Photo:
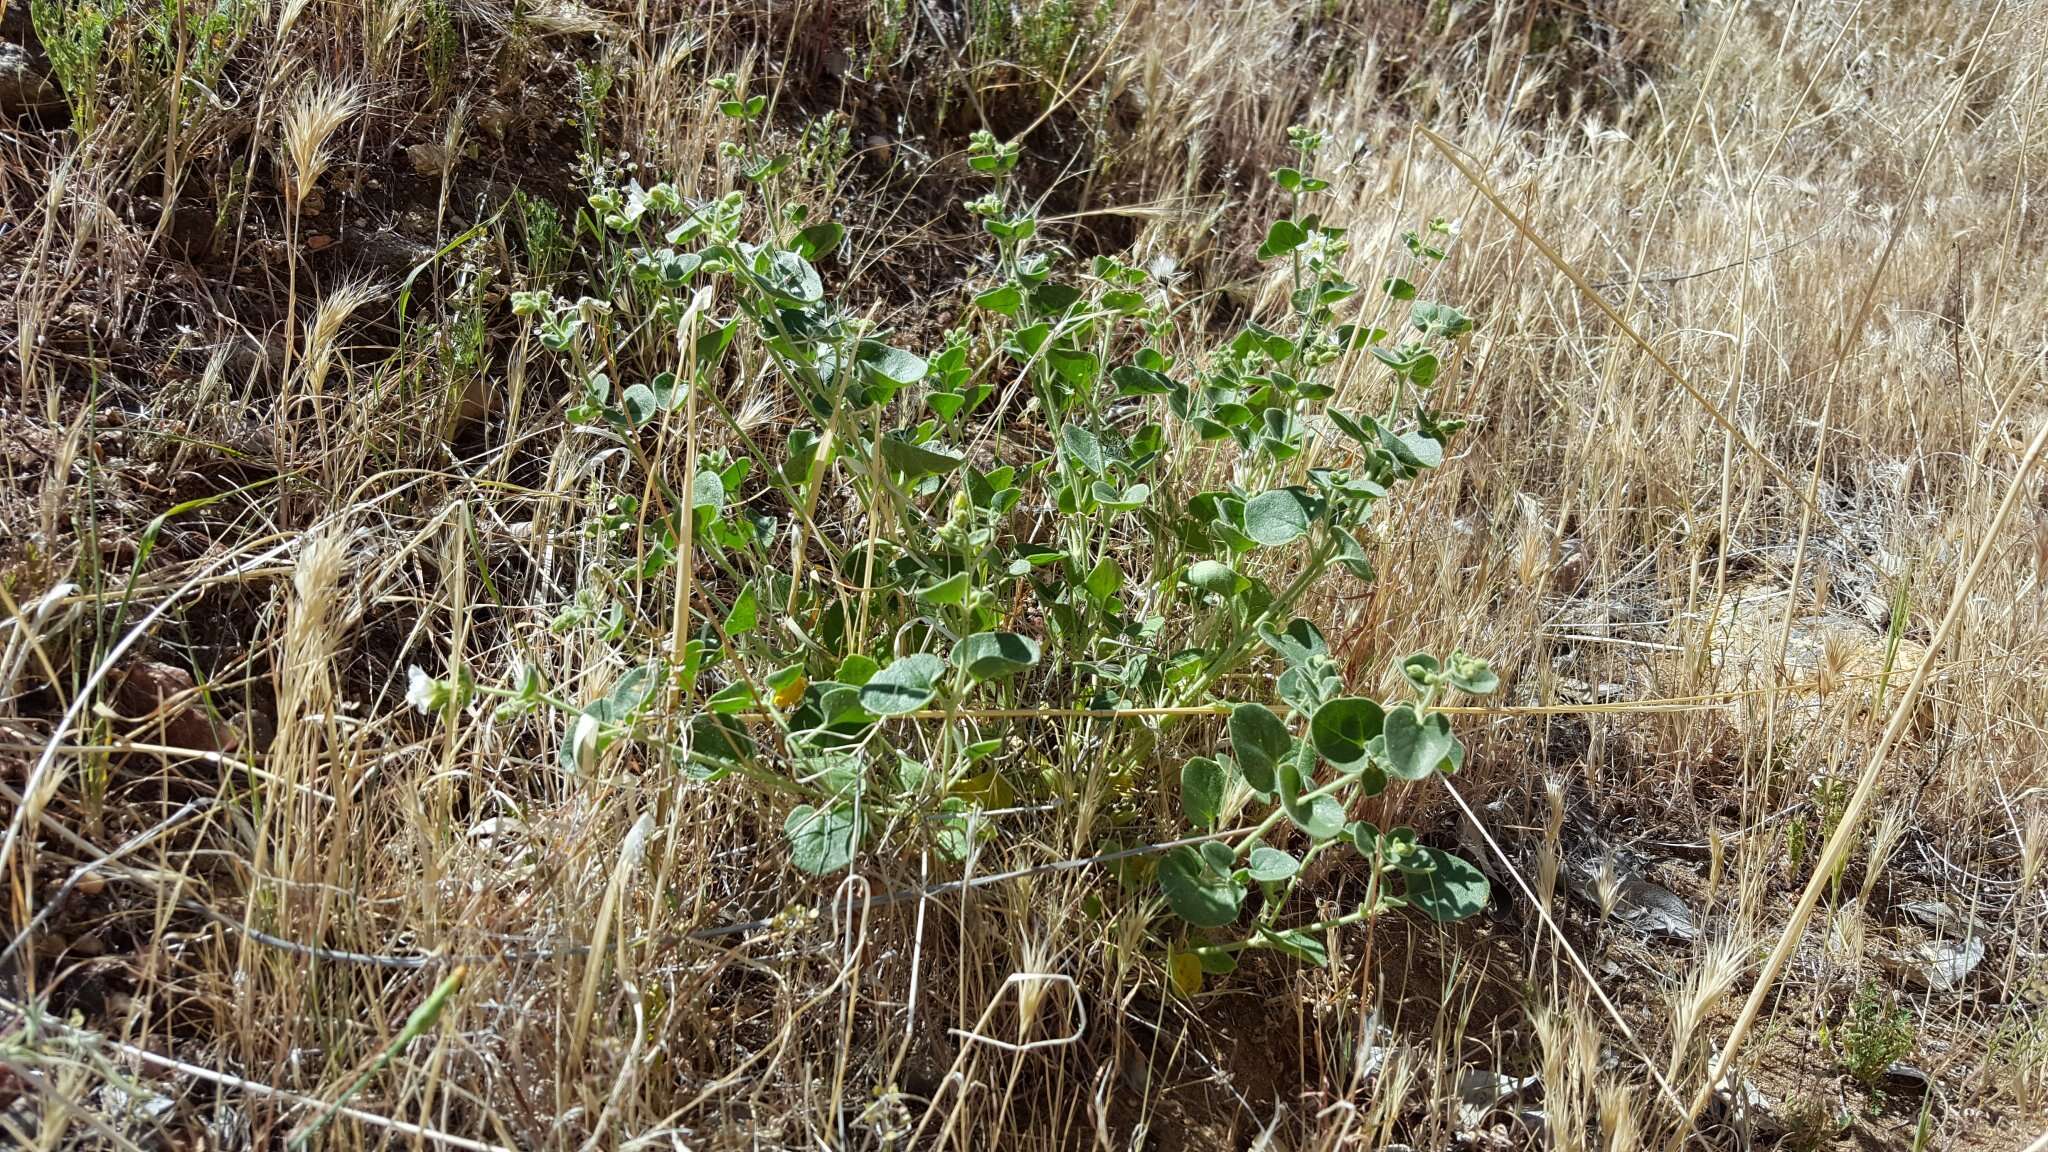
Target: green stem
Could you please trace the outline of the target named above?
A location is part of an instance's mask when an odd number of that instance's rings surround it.
[[[408,1018],[402,1030],[372,1064],[361,1073],[337,1099],[330,1103],[314,1122],[288,1141],[288,1147],[296,1152],[324,1127],[347,1101],[359,1092],[376,1073],[385,1068],[400,1051],[433,1026],[466,977],[467,965],[459,965],[440,982]]]
[[[712,770],[730,770],[769,790],[806,799],[830,798],[825,793],[743,762],[715,760],[671,742],[650,737],[637,731],[632,724],[611,724],[601,727],[599,735],[612,737],[629,736],[643,743],[659,747],[688,763]],[[529,698],[572,717],[582,715],[585,710],[550,694],[541,693]],[[479,695],[508,700],[529,700],[522,692],[482,684],[472,684],[471,689]]]
[[[1228,648],[1219,656],[1175,703],[1183,707],[1206,693],[1218,679],[1232,671],[1256,637],[1258,626],[1291,609],[1293,605],[1322,572],[1337,549],[1333,534],[1326,534],[1326,538],[1317,545],[1300,575],[1277,597],[1232,638]]]
[[[1261,823],[1254,827],[1238,845],[1237,855],[1244,856],[1254,847],[1261,843],[1265,834],[1286,817],[1285,809],[1276,806]],[[1322,786],[1302,794],[1298,802],[1307,802],[1323,796],[1332,794],[1340,788],[1357,780],[1358,774],[1352,773],[1341,776]]]
[[[1305,925],[1293,931],[1305,934],[1313,934],[1367,921],[1378,913],[1377,901],[1365,904],[1345,915]],[[1234,953],[1249,948],[1262,946],[1264,942],[1256,938],[1249,938],[1220,944],[1200,946],[1190,950],[1197,955]]]

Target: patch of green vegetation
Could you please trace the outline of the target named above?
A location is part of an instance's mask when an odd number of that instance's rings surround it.
[[[1090,60],[1095,42],[1107,31],[1115,14],[1115,0],[1026,0],[1022,4],[1009,0],[971,0],[965,7],[974,56],[985,62],[1006,60],[1022,66],[1048,85],[1056,85]]]
[[[1874,984],[1867,984],[1859,989],[1852,1002],[1848,1016],[1832,1030],[1832,1043],[1846,1070],[1866,1088],[1874,1090],[1881,1084],[1889,1067],[1913,1052],[1917,1039],[1917,1027],[1912,1013]]]
[[[71,108],[74,126],[81,135],[90,130],[97,120],[101,107],[100,90],[110,65],[108,53],[116,25],[126,9],[126,0],[30,0],[29,10],[33,28],[51,63],[52,71]]]
[[[456,24],[451,6],[443,0],[427,0],[422,9],[425,66],[434,99],[439,100],[454,90],[456,75],[462,52],[461,34]]]
[[[568,728],[557,759],[564,772],[590,774],[614,748],[668,761],[700,783],[732,778],[791,802],[782,825],[792,866],[814,874],[838,873],[894,836],[957,858],[992,831],[976,810],[1025,798],[1108,809],[1125,825],[1140,811],[1159,741],[1196,717],[1226,717],[1227,748],[1206,743],[1178,769],[1180,811],[1198,839],[1164,851],[1146,881],[1180,922],[1166,940],[1182,988],[1231,969],[1248,947],[1325,963],[1332,929],[1404,908],[1443,922],[1473,916],[1489,901],[1488,880],[1470,861],[1349,816],[1358,800],[1460,768],[1466,756],[1443,704],[1496,691],[1500,678],[1477,656],[1414,654],[1400,664],[1405,691],[1389,701],[1353,693],[1317,624],[1294,613],[1308,591],[1333,579],[1373,580],[1366,524],[1389,492],[1437,467],[1463,422],[1431,404],[1446,353],[1475,321],[1394,274],[1378,287],[1407,323],[1394,333],[1343,318],[1363,290],[1339,274],[1349,237],[1319,213],[1318,132],[1290,130],[1296,162],[1272,174],[1287,202],[1257,252],[1291,284],[1284,319],[1245,325],[1198,362],[1165,353],[1185,338],[1162,281],[1108,256],[1070,269],[1013,183],[1021,146],[976,132],[967,159],[989,188],[968,206],[996,250],[972,318],[927,354],[840,302],[818,269],[847,239],[840,223],[810,219],[809,186],[832,125],[779,150],[763,125],[767,101],[727,75],[712,82],[733,132],[720,150],[743,187],[702,200],[600,168],[574,231],[590,287],[573,300],[542,289],[516,292],[512,305],[573,383],[566,415],[639,473],[586,528],[591,569],[554,629],[590,631],[631,669],[594,703],[576,708],[529,674],[510,688],[413,673],[415,706],[442,715],[481,695],[507,714],[559,712]],[[1304,925],[1288,902],[1309,863],[1329,851],[1361,855],[1372,881],[1355,910]],[[1087,770],[1029,749],[1017,710],[1096,715],[1110,722]],[[780,445],[760,442],[719,385],[735,361],[782,390],[800,415]],[[1338,405],[1337,369],[1359,352],[1388,372],[1388,403],[1378,414]],[[1042,425],[1047,448],[977,461],[969,448],[1003,425]],[[1217,696],[1270,653],[1279,704]],[[1453,229],[1436,220],[1407,243],[1418,267],[1442,262]],[[857,537],[818,528],[819,509],[851,497],[835,521],[862,525]],[[1341,465],[1312,456],[1317,435],[1345,444]],[[529,243],[551,230],[527,205]],[[1038,531],[1018,530],[1025,507],[1043,510]],[[1251,805],[1251,828],[1223,833]]]

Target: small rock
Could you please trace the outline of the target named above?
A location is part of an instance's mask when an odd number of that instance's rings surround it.
[[[1676,894],[1661,886],[1638,879],[1623,880],[1621,898],[1615,912],[1634,928],[1648,934],[1661,934],[1688,941],[1695,939],[1699,933],[1697,922],[1690,910]]]
[[[478,107],[474,118],[476,123],[495,140],[503,141],[512,122],[512,113],[506,106],[493,100],[484,103]]]
[[[1393,1044],[1394,1034],[1379,1022],[1379,1015],[1375,1012],[1369,1016],[1364,1032],[1370,1039],[1359,1048],[1355,1064],[1355,1073],[1360,1080],[1366,1080],[1379,1074],[1385,1067],[1390,1057],[1401,1049]]]
[[[1696,939],[1699,933],[1698,921],[1683,900],[1669,889],[1636,876],[1623,873],[1618,876],[1613,917],[1629,928],[1646,935],[1661,935],[1685,941]],[[1574,894],[1597,907],[1601,902],[1599,890],[1601,863],[1597,857],[1580,861],[1569,877]]]
[[[441,174],[447,159],[447,150],[439,142],[424,142],[410,145],[405,150],[408,161],[415,173],[424,176],[430,175],[437,176]]]
[[[1893,1062],[1887,1066],[1884,1072],[1884,1079],[1889,1089],[1905,1089],[1923,1095],[1933,1090],[1935,1086],[1934,1080],[1927,1072],[1905,1062]]]
[[[150,1092],[138,1082],[127,1086],[110,1080],[100,1089],[101,1102],[107,1112],[131,1122],[153,1125],[160,1124],[169,1119],[175,1111],[175,1103],[169,1097]]]
[[[1732,1089],[1724,1082],[1715,1092],[1702,1120],[1705,1125],[1724,1126],[1734,1138],[1733,1147],[1743,1149],[1752,1148],[1758,1137],[1770,1137],[1783,1131],[1783,1124],[1775,1117],[1776,1105],[1750,1081],[1743,1080]]]
[[[193,692],[196,685],[189,673],[179,667],[156,661],[137,661],[127,665],[117,673],[116,703],[123,713],[131,716],[152,715],[174,699],[183,697]]]
[[[121,714],[129,720],[148,721],[143,739],[160,731],[163,742],[171,746],[201,752],[233,752],[240,742],[232,729],[215,723],[199,704],[192,676],[181,668],[155,661],[135,661],[119,671],[113,699]]]
[[[1476,1129],[1498,1107],[1540,1085],[1540,1077],[1532,1076],[1519,1080],[1496,1071],[1474,1068],[1461,1074],[1457,1083],[1460,1126],[1467,1130]]]
[[[123,534],[110,532],[99,537],[97,543],[103,562],[110,567],[119,568],[126,568],[132,565],[139,554],[139,543],[133,537]]]
[[[1940,940],[1924,944],[1913,950],[1894,966],[1901,974],[1933,991],[1944,992],[1959,989],[1984,958],[1987,946],[1981,936],[1971,936],[1961,941]]]
[[[37,66],[26,50],[17,44],[0,40],[0,114],[12,117],[48,112],[63,107],[62,95],[48,77]]]

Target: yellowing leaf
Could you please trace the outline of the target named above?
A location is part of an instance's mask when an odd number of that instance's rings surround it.
[[[777,689],[772,697],[775,708],[785,710],[794,706],[803,696],[808,686],[808,681],[804,676],[798,675]]]
[[[954,783],[949,790],[949,794],[971,801],[985,808],[1005,808],[1013,806],[1017,800],[1014,789],[994,768],[974,776],[964,778]]]

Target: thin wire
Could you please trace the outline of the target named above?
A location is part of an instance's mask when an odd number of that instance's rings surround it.
[[[1563,931],[1469,804],[1446,775],[1437,772],[1437,776],[1465,816],[1478,831],[1490,850],[1550,930],[1572,966],[1630,1044],[1632,1054],[1643,1063],[1665,1097],[1682,1116],[1688,1115],[1686,1105],[1643,1050],[1642,1044],[1615,1005],[1601,988],[1598,981],[1570,943]]]
[[[267,947],[316,961],[395,970],[418,970],[438,965],[506,963],[585,957],[591,952],[589,944],[569,942],[538,947],[463,955],[435,952],[410,955],[368,953],[302,943],[259,929],[191,898],[179,900],[178,906]],[[1027,877],[1072,870],[1133,858],[1247,833],[1251,825],[1228,830],[951,881],[893,891],[868,901],[869,906],[890,906],[949,895]],[[688,931],[641,937],[634,944],[666,947],[681,943],[715,941],[731,936],[774,930],[824,915],[832,901],[796,911]],[[149,882],[148,875],[126,872],[123,877]]]
[[[296,1107],[329,1108],[335,1113],[387,1130],[466,1152],[513,1152],[503,1146],[470,1139],[341,1104],[329,1106],[312,1097],[168,1057],[140,1047],[68,1025],[31,1006],[0,998],[0,1006],[32,1022],[36,1028],[62,1034],[79,1041],[102,1045],[133,1060],[221,1086],[282,1100]]]

